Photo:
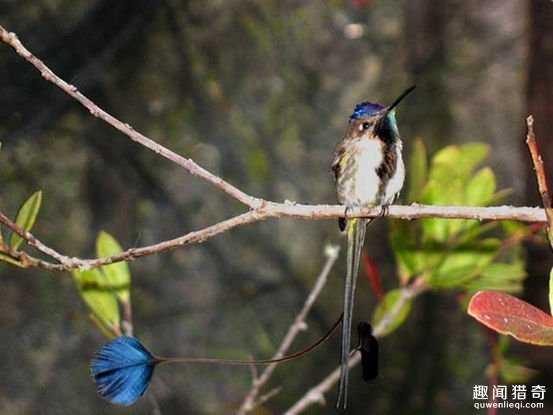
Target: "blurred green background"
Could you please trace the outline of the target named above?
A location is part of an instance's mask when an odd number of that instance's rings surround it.
[[[292,200],[308,203],[335,203],[335,190],[330,168],[334,146],[341,138],[353,106],[364,99],[388,103],[413,82],[418,88],[398,110],[398,125],[409,153],[415,138],[421,138],[431,153],[449,144],[479,141],[492,146],[489,161],[500,187],[513,189],[504,203],[536,205],[538,200],[524,138],[524,117],[532,112],[547,164],[553,172],[553,2],[546,0],[527,1],[335,0],[325,2],[289,0],[118,0],[0,0],[0,22],[66,81],[74,84],[97,104],[145,134],[221,176],[250,194],[276,201]],[[34,191],[43,189],[43,207],[33,231],[40,239],[70,256],[93,257],[96,237],[102,229],[110,233],[125,247],[140,246],[172,238],[240,213],[244,208],[214,188],[140,146],[93,117],[55,87],[5,45],[0,45],[0,209],[14,218],[19,206]],[[135,333],[158,355],[271,357],[306,296],[324,262],[324,245],[343,242],[334,221],[302,221],[285,219],[241,227],[203,243],[130,263]],[[234,412],[252,383],[249,368],[206,366],[160,367],[148,395],[130,410],[111,406],[98,398],[88,374],[88,360],[105,339],[91,322],[71,275],[16,269],[0,263],[0,414],[184,414],[221,414]],[[486,368],[491,358],[486,330],[461,311],[456,290],[430,292],[417,300],[406,324],[381,342],[382,366],[378,383],[362,384],[359,368],[350,377],[350,414],[473,414],[473,385],[487,383]],[[283,390],[255,413],[278,415],[288,408],[338,364],[339,342],[336,336],[315,353],[278,368],[266,390],[280,385]],[[294,351],[323,334],[341,312],[344,254],[308,319],[309,329],[293,346]],[[553,257],[545,244],[527,243],[528,274],[523,297],[547,311],[546,280]],[[385,289],[397,288],[397,274],[386,223],[383,219],[369,228],[366,247],[380,268]],[[527,383],[553,386],[551,350],[513,343],[512,350],[540,374]],[[356,317],[369,320],[376,302],[366,278],[360,277]],[[334,413],[335,390],[327,395],[327,407],[314,406],[306,413]],[[553,413],[553,390],[546,392],[546,409],[516,413]]]

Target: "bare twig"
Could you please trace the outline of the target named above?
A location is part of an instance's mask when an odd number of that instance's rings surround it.
[[[547,229],[548,239],[553,250],[553,211],[551,195],[548,184],[547,176],[545,171],[544,164],[536,139],[533,126],[534,120],[532,115],[529,115],[526,120],[527,126],[527,136],[526,143],[529,148],[531,155],[537,180],[539,193],[540,193],[547,218],[548,224]]]
[[[75,269],[87,269],[122,261],[130,261],[143,256],[160,253],[181,246],[201,242],[236,227],[272,218],[333,219],[345,216],[344,207],[335,205],[301,205],[293,203],[278,203],[266,201],[250,195],[203,168],[192,160],[184,157],[159,144],[108,113],[80,92],[77,87],[64,81],[23,45],[15,34],[0,26],[0,40],[10,46],[23,58],[35,67],[45,80],[52,83],[83,105],[92,115],[102,120],[143,146],[180,166],[190,173],[208,182],[248,207],[250,211],[199,230],[187,233],[177,238],[138,248],[131,248],[113,256],[93,259],[83,259],[66,256],[47,246],[29,232],[22,229],[0,211],[0,223],[7,227],[20,236],[31,246],[58,263],[34,257],[22,251],[16,251],[0,243],[0,252],[24,267],[36,267],[52,271],[69,271]],[[541,157],[535,140],[532,116],[527,119],[528,131],[527,142],[531,152],[545,211],[539,208],[500,206],[491,207],[429,206],[415,205],[390,207],[386,216],[399,219],[436,218],[491,220],[514,220],[526,222],[549,223],[548,232],[550,242],[553,249],[553,208]],[[298,414],[316,402],[324,402],[324,394],[340,379],[338,367],[287,411],[288,415]],[[402,288],[402,297],[374,328],[374,336],[381,337],[406,302],[419,294],[426,288],[418,279],[413,285]],[[309,297],[274,357],[279,357],[284,354],[301,328],[306,314],[318,294]],[[253,408],[260,389],[267,381],[275,367],[271,365],[256,379],[239,412],[245,413]],[[381,208],[367,208],[348,211],[348,217],[381,217]],[[328,272],[336,259],[329,256],[321,275]],[[360,358],[358,353],[349,360],[349,367],[359,364]],[[256,401],[267,400],[267,394]]]
[[[80,92],[75,86],[65,82],[24,46],[15,34],[0,26],[0,40],[10,46],[22,57],[36,68],[46,80],[54,84],[87,108],[91,114],[101,119],[126,135],[132,140],[172,161],[185,169],[190,173],[207,181],[251,209],[249,212],[236,216],[200,230],[191,232],[174,239],[164,241],[153,245],[129,249],[114,256],[92,259],[82,259],[62,255],[39,240],[30,233],[19,228],[3,214],[0,218],[0,222],[22,237],[29,245],[58,262],[53,263],[30,255],[22,251],[14,252],[5,246],[0,246],[0,252],[7,255],[12,260],[17,260],[19,266],[40,268],[52,271],[68,271],[76,269],[87,269],[121,261],[130,261],[143,256],[160,253],[184,245],[202,242],[212,237],[235,227],[272,218],[290,217],[305,219],[334,219],[345,216],[344,207],[335,205],[303,205],[292,203],[278,203],[266,201],[247,194],[221,178],[204,169],[192,160],[179,155],[133,129],[132,127],[109,114]],[[411,219],[432,217],[489,220],[515,220],[527,222],[546,222],[543,210],[535,208],[500,206],[483,208],[479,207],[453,207],[413,205],[409,206],[391,206],[387,216],[404,219]],[[371,209],[354,209],[348,212],[348,217],[371,217],[382,216],[379,208]]]
[[[60,263],[56,264],[38,259],[23,252],[4,251],[9,255],[21,261],[22,265],[28,267],[36,267],[52,271],[70,271],[76,269],[84,270],[122,261],[131,261],[141,257],[166,251],[181,246],[193,243],[200,243],[220,233],[224,232],[237,226],[261,220],[257,211],[251,211],[221,222],[198,231],[188,233],[180,237],[152,245],[139,248],[132,248],[112,256],[93,259],[80,259],[63,256],[56,258]],[[33,235],[28,232],[22,232],[20,228],[8,219],[5,224],[25,239],[29,238],[35,242],[34,247],[38,241]],[[48,254],[41,248],[41,252]]]
[[[159,144],[135,130],[130,125],[119,120],[99,107],[87,97],[80,92],[77,87],[66,82],[55,74],[46,64],[31,53],[21,42],[15,33],[8,32],[5,28],[0,25],[0,40],[12,47],[17,53],[35,67],[41,74],[44,79],[52,83],[61,89],[80,103],[94,116],[101,119],[133,140],[154,152],[168,159],[187,170],[191,174],[199,177],[214,185],[250,208],[256,208],[260,206],[260,201],[253,197],[246,194],[221,178],[213,174],[197,164],[193,160],[183,157],[167,148]]]
[[[339,251],[339,246],[328,246],[325,250],[325,254],[327,259],[318,277],[301,310],[300,310],[282,341],[273,359],[277,359],[283,356],[287,351],[300,331],[305,330],[305,318],[325,285],[329,274],[338,257]],[[245,397],[242,404],[237,412],[237,415],[245,415],[259,405],[259,401],[256,401],[261,388],[267,383],[278,363],[274,363],[267,366],[263,371],[260,376],[254,379],[252,387]]]
[[[324,395],[338,382],[340,375],[340,367],[338,366],[318,384],[307,391],[308,392],[290,408],[285,413],[285,415],[296,415],[301,413],[314,404],[318,403],[324,405],[325,401]],[[373,329],[373,335],[376,337],[382,337],[388,328],[393,322],[407,301],[411,300],[422,293],[428,288],[425,284],[423,279],[417,279],[414,283],[401,289],[401,295],[399,299],[392,308],[390,308]],[[349,360],[348,364],[351,369],[361,361],[360,353],[355,353]]]
[[[213,237],[236,227],[273,218],[290,218],[315,220],[334,219],[344,216],[344,207],[339,205],[307,205],[284,203],[279,203],[264,201],[261,208],[247,212],[197,231],[190,232],[179,237],[152,245],[136,248],[131,248],[112,256],[93,259],[81,259],[60,254],[45,245],[29,232],[25,232],[4,215],[0,215],[0,222],[15,232],[41,252],[55,259],[59,264],[53,263],[39,259],[22,252],[0,251],[22,261],[23,266],[40,268],[52,271],[70,271],[76,269],[84,270],[122,261],[132,261],[138,258],[167,251],[182,246],[197,243],[201,243]],[[409,206],[391,206],[387,213],[388,217],[401,219],[436,218],[491,220],[515,220],[525,222],[546,222],[544,210],[539,208],[502,206],[488,207],[432,206],[413,204]],[[381,217],[381,208],[361,208],[348,211],[348,217]]]
[[[26,241],[28,244],[44,254],[56,260],[62,264],[69,266],[71,266],[70,259],[44,244],[36,238],[31,233],[24,230],[11,220],[4,214],[0,211],[0,223],[3,224]],[[40,266],[45,264],[36,263],[34,258],[27,256],[23,253],[17,253],[6,251],[10,256],[14,256],[24,264],[28,263],[32,266]]]
[[[253,409],[252,410],[262,405],[269,400],[278,394],[282,389],[281,387],[277,387],[272,389],[268,392],[260,397],[256,402]]]

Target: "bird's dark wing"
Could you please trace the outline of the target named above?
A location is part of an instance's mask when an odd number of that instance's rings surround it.
[[[337,181],[341,173],[342,165],[342,160],[346,153],[346,147],[342,141],[337,147],[335,151],[334,158],[331,167],[334,173],[335,180]],[[339,218],[338,221],[340,231],[344,231],[346,226],[346,222],[345,218]]]
[[[362,379],[367,382],[377,378],[378,374],[379,347],[377,339],[372,335],[372,327],[367,322],[360,322],[358,326],[359,342],[358,350],[360,351],[362,359],[361,363],[362,367]]]
[[[341,142],[337,147],[335,151],[333,161],[331,167],[334,174],[335,179],[338,180],[338,178],[341,172],[341,164],[340,162],[345,152],[345,146]]]

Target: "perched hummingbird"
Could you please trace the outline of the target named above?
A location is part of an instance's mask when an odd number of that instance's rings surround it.
[[[350,117],[345,136],[336,149],[332,166],[336,181],[338,202],[348,209],[358,207],[371,207],[380,206],[384,208],[394,202],[402,188],[404,182],[405,172],[402,156],[402,142],[399,135],[395,115],[395,108],[416,86],[412,86],[405,91],[390,105],[386,107],[378,103],[365,102],[358,104]],[[341,218],[339,222],[340,230],[347,232],[347,270],[345,283],[341,349],[341,373],[337,406],[345,408],[347,404],[348,364],[350,350],[352,318],[357,277],[362,247],[364,242],[366,226],[372,219],[357,218],[347,219]]]

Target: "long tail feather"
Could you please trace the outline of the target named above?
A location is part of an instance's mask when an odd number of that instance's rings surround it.
[[[351,344],[351,331],[357,278],[362,248],[364,242],[366,226],[370,220],[366,219],[350,219],[347,225],[347,268],[344,293],[343,319],[341,345],[341,369],[337,407],[345,409],[347,405],[347,395],[349,372],[348,364]]]

